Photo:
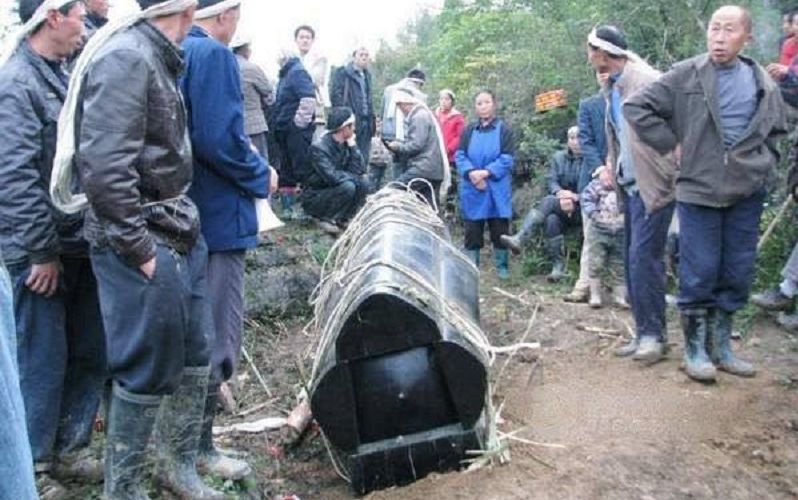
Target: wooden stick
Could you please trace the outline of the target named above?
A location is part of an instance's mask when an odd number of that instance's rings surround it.
[[[757,247],[757,252],[761,251],[765,244],[771,236],[777,226],[781,221],[793,203],[793,198],[789,195],[781,206],[775,218],[771,222],[759,240]]]
[[[528,321],[526,329],[520,341],[520,345],[524,343],[531,332],[532,328],[536,321],[539,309],[541,308],[539,303],[535,305],[535,307]],[[517,352],[519,350],[514,350],[507,359],[500,370],[495,380],[494,387],[494,394],[496,394],[498,386],[501,381],[503,373]],[[539,343],[537,347],[539,349]]]
[[[250,356],[245,346],[242,345],[242,353],[245,359],[250,365],[263,388],[269,397],[272,399],[273,395],[266,383],[264,378],[255,364],[253,360]]]
[[[493,287],[493,291],[494,291],[503,296],[517,301],[522,304],[527,306],[531,306],[532,304],[520,297],[512,294],[502,289],[497,287]]]

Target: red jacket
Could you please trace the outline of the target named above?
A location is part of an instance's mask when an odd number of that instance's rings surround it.
[[[459,111],[453,108],[449,113],[443,114],[440,108],[435,110],[435,115],[441,128],[450,166],[454,164],[454,157],[460,143],[460,138],[465,127],[465,118]]]
[[[795,36],[790,36],[783,43],[781,52],[780,57],[780,64],[787,66],[790,65],[794,57],[798,55],[798,38]]]

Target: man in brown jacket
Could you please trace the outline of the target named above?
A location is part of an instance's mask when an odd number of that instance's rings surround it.
[[[673,180],[675,175],[675,165],[671,151],[660,153],[640,140],[621,113],[621,105],[632,95],[658,78],[660,74],[633,52],[628,50],[624,35],[613,26],[599,26],[588,36],[588,58],[603,82],[607,109],[605,121],[608,146],[607,165],[601,169],[600,177],[606,187],[617,187],[625,218],[625,270],[629,301],[635,321],[636,338],[616,351],[617,356],[631,356],[635,360],[648,364],[655,363],[663,357],[666,345],[665,290],[666,283],[664,257],[668,230],[674,210]]]
[[[679,304],[685,337],[685,369],[691,378],[702,381],[714,381],[717,368],[739,376],[754,376],[754,366],[735,357],[730,348],[733,314],[745,305],[753,277],[759,224],[765,193],[766,179],[778,159],[774,138],[785,131],[784,105],[776,85],[756,62],[739,54],[751,37],[752,25],[750,13],[740,6],[723,6],[712,15],[707,32],[708,52],[678,63],[658,81],[626,101],[624,112],[628,122],[643,142],[663,153],[679,148],[681,155],[676,194],[681,231]]]

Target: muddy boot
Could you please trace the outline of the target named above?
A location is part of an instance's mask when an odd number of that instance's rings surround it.
[[[147,447],[162,398],[158,396],[140,395],[128,392],[114,384],[107,426],[105,457],[105,472],[104,497],[109,500],[146,500],[150,499],[142,485],[145,478]]]
[[[498,249],[494,248],[494,259],[497,271],[497,275],[500,280],[506,280],[510,278],[509,265],[509,251],[506,249]]]
[[[198,469],[204,474],[211,474],[225,479],[234,480],[242,479],[251,473],[251,468],[246,462],[226,456],[219,452],[213,442],[212,429],[218,403],[218,384],[211,384],[208,388],[207,396],[205,403],[202,430],[200,437],[199,452],[197,463]]]
[[[522,224],[520,231],[513,236],[503,235],[500,237],[500,241],[516,255],[522,251],[524,242],[534,231],[537,227],[543,224],[544,220],[543,214],[538,210],[533,208],[529,211]]]
[[[789,332],[794,333],[798,333],[798,314],[788,314],[783,312],[778,315],[777,320],[778,324],[785,328]]]
[[[781,291],[780,287],[776,286],[761,293],[753,295],[751,298],[752,303],[763,309],[771,311],[777,311],[792,312],[795,307],[795,298],[784,295]]]
[[[571,292],[563,297],[563,302],[576,303],[583,303],[588,302],[589,294],[589,286],[579,286],[579,283],[576,284]]]
[[[102,481],[103,477],[103,463],[94,456],[87,447],[78,451],[67,454],[63,454],[59,456],[53,468],[52,475],[60,479],[66,479],[77,480],[85,482],[98,483]]]
[[[158,453],[155,477],[158,484],[183,500],[224,500],[224,494],[207,486],[197,473],[196,465],[199,441],[203,423],[203,415],[208,385],[209,367],[188,367],[184,369],[180,385],[174,393],[164,398],[155,433]]]
[[[643,364],[650,365],[656,363],[664,358],[665,351],[663,343],[656,337],[647,335],[640,338],[637,350],[635,352],[631,358],[637,361],[641,361]]]
[[[467,255],[477,268],[479,268],[480,264],[480,255],[481,249],[465,249],[464,252]]]
[[[716,368],[712,363],[706,351],[706,342],[710,328],[706,310],[693,310],[688,313],[683,313],[681,320],[685,338],[684,357],[684,368],[688,376],[695,380],[703,382],[714,382],[716,378]]]
[[[624,309],[630,309],[630,305],[627,299],[628,294],[626,285],[615,285],[612,290],[612,294],[613,304],[617,307]]]
[[[588,305],[592,308],[596,309],[601,308],[603,304],[602,299],[602,284],[600,279],[591,278],[589,281],[589,298]]]
[[[624,345],[616,349],[613,354],[618,357],[628,357],[633,355],[637,351],[639,344],[639,338],[634,338]]]
[[[754,377],[756,374],[756,370],[752,364],[736,357],[731,348],[731,341],[733,318],[733,314],[719,309],[711,309],[709,319],[713,326],[708,342],[710,358],[718,369],[742,377]]]
[[[552,270],[547,277],[547,281],[552,282],[559,282],[565,275],[565,268],[563,259],[564,251],[564,237],[561,235],[548,239],[546,242],[546,247],[547,253],[552,264]]]

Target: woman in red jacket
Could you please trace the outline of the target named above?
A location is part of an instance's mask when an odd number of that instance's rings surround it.
[[[447,196],[447,208],[453,204],[454,196],[457,191],[457,169],[455,163],[455,154],[459,146],[461,136],[465,127],[465,119],[461,112],[454,107],[455,103],[455,94],[449,89],[440,90],[439,97],[439,106],[435,111],[435,115],[441,129],[445,145],[449,163],[452,173],[451,177],[452,181]]]

